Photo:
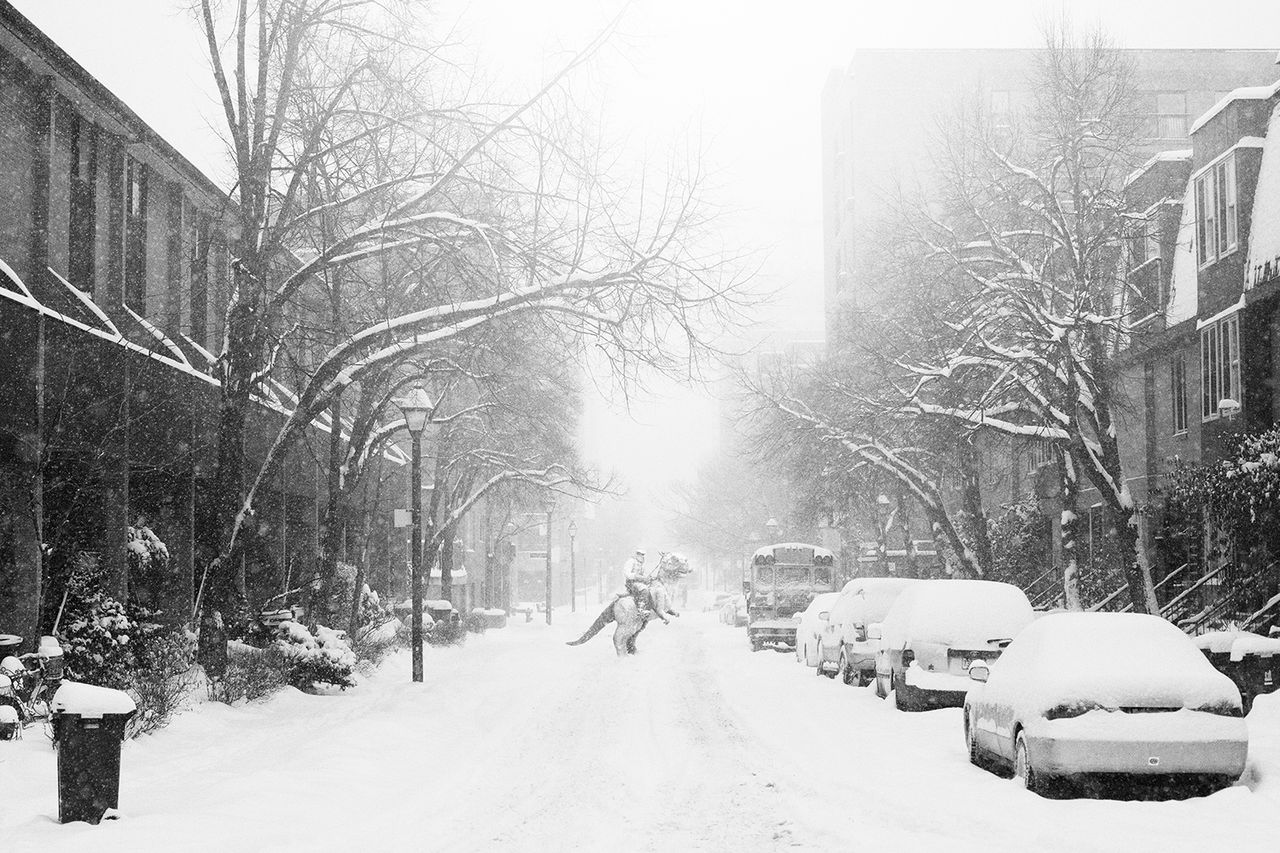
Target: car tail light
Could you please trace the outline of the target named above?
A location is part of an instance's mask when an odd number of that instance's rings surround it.
[[[1094,710],[1103,710],[1104,706],[1092,701],[1079,701],[1059,704],[1048,710],[1045,714],[1046,719],[1052,720],[1077,717]]]
[[[910,666],[915,661],[915,656],[913,651],[909,649],[905,649],[902,653],[902,665],[904,669]]]
[[[1202,705],[1194,710],[1217,715],[1232,717],[1244,717],[1241,706],[1225,701],[1222,702],[1212,703]]]

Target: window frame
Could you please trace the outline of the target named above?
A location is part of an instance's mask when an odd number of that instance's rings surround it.
[[[1240,369],[1239,332],[1239,313],[1232,313],[1200,329],[1202,422],[1212,421],[1221,417],[1219,402],[1224,399],[1232,399],[1243,408],[1243,398]]]
[[[1188,401],[1186,375],[1186,353],[1180,353],[1173,356],[1170,361],[1170,375],[1171,391],[1170,395],[1172,410],[1173,436],[1186,435],[1189,431],[1188,410]]]
[[[1201,270],[1229,256],[1239,250],[1239,215],[1236,152],[1232,149],[1210,163],[1194,176],[1194,197],[1196,220],[1197,264]]]

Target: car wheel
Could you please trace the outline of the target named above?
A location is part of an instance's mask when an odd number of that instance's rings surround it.
[[[762,650],[762,643],[754,638],[749,638],[750,640],[751,650],[754,652],[758,652]]]
[[[983,763],[976,740],[976,734],[972,725],[968,714],[964,715],[964,731],[967,749],[970,763],[979,767],[983,767]]]
[[[797,644],[794,654],[795,660],[798,662],[803,662],[801,646]],[[807,647],[805,650],[805,654],[807,654]]]
[[[913,712],[922,710],[916,701],[908,695],[908,689],[905,683],[905,676],[895,673],[891,675],[895,708],[902,711]]]
[[[854,684],[855,674],[849,667],[845,654],[841,652],[839,659],[838,673],[842,681],[846,685],[850,685]]]
[[[888,683],[886,679],[877,672],[874,677],[875,681],[875,693],[877,697],[883,699],[887,698],[888,690]]]
[[[1050,788],[1048,781],[1035,771],[1029,751],[1026,738],[1023,732],[1019,731],[1016,737],[1015,746],[1014,776],[1023,786],[1027,790],[1042,796],[1048,796]]]

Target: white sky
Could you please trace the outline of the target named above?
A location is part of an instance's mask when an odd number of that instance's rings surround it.
[[[700,139],[716,184],[712,201],[726,210],[722,227],[725,243],[767,253],[762,275],[783,294],[762,320],[812,338],[822,327],[819,100],[826,73],[846,63],[858,47],[1036,47],[1039,22],[1065,8],[1079,24],[1101,23],[1121,44],[1131,47],[1275,47],[1280,44],[1280,2],[1257,0],[1195,4],[1181,0],[1089,0],[1067,3],[1030,0],[911,0],[904,2],[873,0],[637,0],[628,11],[614,42],[582,82],[606,104],[611,129],[634,150],[661,151],[682,133]],[[12,0],[23,12],[200,166],[216,171],[222,150],[216,136],[217,109],[194,25],[182,0]],[[570,51],[588,40],[622,6],[617,0],[442,0],[431,5],[439,28],[458,27],[455,37],[480,58],[489,76],[515,93],[529,90]],[[597,400],[590,405],[586,443],[589,458],[617,468],[638,487],[687,475],[714,444],[715,407],[704,393],[663,384],[652,399],[642,399],[630,419]]]

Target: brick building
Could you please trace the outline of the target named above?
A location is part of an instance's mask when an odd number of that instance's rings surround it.
[[[119,596],[141,596],[177,615],[189,609],[199,571],[217,546],[200,535],[209,529],[219,390],[210,365],[221,346],[229,277],[227,192],[205,176],[96,79],[5,1],[0,0],[0,226],[0,499],[0,631],[29,637],[50,629],[65,580],[80,554],[90,553],[107,568],[112,590]],[[259,601],[312,570],[325,483],[314,453],[295,451],[276,487],[263,494],[255,543],[246,558],[251,595]],[[130,578],[125,557],[125,529],[142,520],[166,543],[173,559],[167,578]],[[286,411],[289,390],[279,383],[265,390],[247,428],[246,448],[250,465],[262,458]],[[390,506],[404,504],[404,487],[388,488],[378,523],[387,529],[374,540],[384,588],[405,564],[404,531],[390,528]],[[316,422],[311,441],[324,442],[333,424]],[[387,458],[401,468],[405,457],[393,448]]]

